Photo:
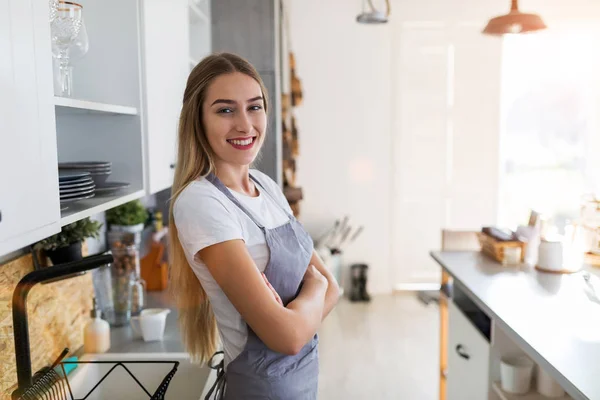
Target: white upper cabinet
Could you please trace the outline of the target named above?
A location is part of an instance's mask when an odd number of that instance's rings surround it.
[[[57,148],[53,93],[48,0],[0,0],[0,214],[0,255],[16,250],[59,231],[60,227],[60,213],[57,162]]]
[[[171,186],[176,159],[176,147],[178,123],[186,81],[189,73],[190,51],[189,9],[187,0],[146,0],[141,3],[142,11],[142,59],[144,95],[144,113],[146,140],[145,174],[147,194],[155,193]]]

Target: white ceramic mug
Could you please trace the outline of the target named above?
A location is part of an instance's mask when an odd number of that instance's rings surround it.
[[[545,270],[555,271],[559,271],[563,269],[563,243],[556,238],[550,239],[545,238],[540,241],[538,252],[538,259],[537,263],[539,267]]]
[[[526,394],[530,389],[534,364],[530,359],[525,356],[519,356],[515,357],[510,357],[502,358],[500,367],[501,377],[501,385],[503,390],[509,393],[518,394]]]
[[[549,375],[540,367],[538,365],[536,379],[537,377],[537,391],[544,396],[552,398],[561,397],[565,395],[564,389]]]
[[[134,332],[143,337],[144,341],[159,341],[163,339],[166,322],[166,318],[170,311],[169,309],[151,308],[142,310],[139,316],[135,316],[131,318],[131,325]]]

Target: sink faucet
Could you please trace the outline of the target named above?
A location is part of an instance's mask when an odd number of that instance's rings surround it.
[[[16,364],[18,380],[18,387],[12,394],[13,399],[18,398],[26,389],[32,385],[31,359],[28,326],[28,322],[26,302],[28,294],[31,288],[38,283],[45,282],[69,276],[90,270],[113,262],[113,256],[109,254],[101,254],[84,258],[81,260],[57,265],[41,269],[34,270],[23,277],[17,285],[13,293],[12,306]]]

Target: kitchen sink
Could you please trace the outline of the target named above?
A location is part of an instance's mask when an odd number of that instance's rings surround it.
[[[158,364],[149,363],[135,364],[128,364],[127,361],[179,361],[179,366],[169,385],[165,398],[169,400],[194,400],[203,399],[216,377],[216,371],[206,366],[192,364],[187,353],[106,353],[102,354],[87,354],[81,357],[79,361],[109,361],[122,362],[152,395],[164,378],[171,370],[174,364],[170,363]],[[125,369],[119,366],[115,368],[87,399],[94,400],[108,399],[147,400],[148,396]],[[68,377],[69,382],[75,398],[83,398],[115,364],[111,363],[103,364],[92,364],[80,363],[77,367]]]

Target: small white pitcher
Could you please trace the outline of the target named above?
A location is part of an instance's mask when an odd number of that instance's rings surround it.
[[[132,317],[130,322],[133,330],[136,334],[141,335],[145,341],[159,341],[163,339],[167,316],[171,310],[162,308],[150,308],[142,310],[139,316]]]

